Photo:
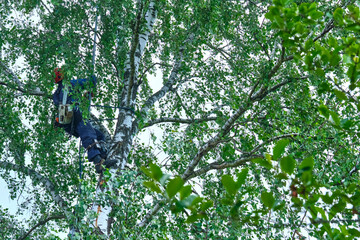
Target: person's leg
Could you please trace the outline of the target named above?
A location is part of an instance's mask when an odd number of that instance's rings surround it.
[[[105,138],[104,134],[100,131],[98,129],[94,128],[95,131],[97,136],[97,139],[100,144],[101,148],[100,147],[101,157],[105,159],[106,159],[107,155],[107,148],[105,140]]]
[[[96,146],[96,142],[97,136],[95,131],[89,122],[85,124],[82,119],[76,126],[76,131],[80,136],[82,143],[83,147],[88,150],[88,159],[89,161],[93,161],[93,160],[96,156],[101,154],[100,149]]]
[[[108,168],[115,165],[116,164],[116,160],[105,160],[106,154],[101,149],[98,142],[97,141],[98,137],[102,138],[103,134],[99,131],[93,128],[91,124],[88,122],[85,124],[81,117],[81,121],[75,121],[75,129],[77,134],[79,134],[84,148],[86,149],[89,148],[88,151],[88,157],[89,161],[94,163],[95,164],[95,168],[97,173],[101,173],[103,170],[102,164],[103,165],[107,168]],[[79,120],[78,116],[75,115],[75,120]]]
[[[97,129],[95,127],[94,129],[95,131],[97,136],[97,140],[100,141],[105,141],[105,137],[103,133]]]

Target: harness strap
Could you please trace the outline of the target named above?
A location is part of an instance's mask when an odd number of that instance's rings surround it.
[[[67,101],[68,91],[68,87],[64,86],[63,89],[63,95],[62,104],[65,105],[66,105]]]
[[[95,143],[90,144],[85,150],[87,151],[94,146],[99,144],[100,143],[95,140],[94,141],[94,142]],[[96,146],[100,149],[102,147],[98,146]]]

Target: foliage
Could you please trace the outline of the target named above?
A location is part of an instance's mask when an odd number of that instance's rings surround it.
[[[43,223],[29,234],[29,239],[54,239],[57,233],[67,233],[72,226],[78,231],[72,238],[101,239],[292,239],[308,237],[315,239],[355,239],[359,237],[360,186],[359,160],[360,18],[359,7],[355,1],[299,1],[295,0],[247,1],[198,0],[194,1],[165,0],[151,1],[72,1],[62,0],[40,1],[5,1],[0,2],[0,175],[6,182],[12,199],[20,199],[17,215],[24,215],[27,210],[33,214],[22,222],[1,208],[0,217],[2,239],[20,238],[39,222]],[[84,163],[83,178],[79,180],[77,139],[68,139],[63,129],[53,127],[55,112],[50,96],[54,89],[52,69],[62,64],[67,79],[89,77],[92,73],[92,53],[95,16],[99,17],[97,50],[95,70],[98,81],[95,104],[122,108],[95,109],[99,117],[91,116],[93,120],[118,118],[114,121],[94,121],[93,125],[101,125],[109,134],[108,144],[118,159],[127,163],[127,167],[105,172],[103,191],[96,193],[97,179],[92,164]],[[96,204],[110,206],[111,232],[107,235],[98,235],[92,224],[98,213],[90,209]],[[146,19],[153,2],[157,10],[152,30]],[[131,115],[131,132],[125,129],[126,109],[134,109],[136,113]],[[84,115],[89,116],[87,100],[78,100]],[[144,52],[139,51],[142,39],[147,39]],[[122,136],[122,143],[116,142],[117,136]],[[148,39],[144,36],[150,31]]]

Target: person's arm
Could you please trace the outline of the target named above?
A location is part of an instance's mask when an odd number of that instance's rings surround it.
[[[62,87],[61,88],[60,84],[52,96],[54,105],[58,106],[61,102],[60,97],[60,95]]]
[[[89,79],[75,79],[71,80],[71,83],[74,88],[81,92],[82,90],[82,96],[86,98],[90,96],[88,95],[91,94],[91,97],[94,97],[94,93],[93,92],[97,82],[97,80],[95,76],[91,76],[91,78]]]
[[[73,79],[72,81],[71,79],[71,83],[73,86],[80,85],[82,88],[88,81],[89,83],[89,79]],[[97,78],[93,75],[92,77],[91,75],[91,81],[93,84],[95,88],[97,82]]]

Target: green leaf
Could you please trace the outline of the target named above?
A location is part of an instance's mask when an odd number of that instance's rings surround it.
[[[303,171],[301,175],[301,179],[303,183],[307,185],[310,184],[311,184],[312,176],[312,172],[308,171]]]
[[[166,188],[166,192],[168,196],[170,199],[174,197],[176,194],[182,187],[184,183],[183,179],[180,177],[178,176],[173,179],[170,180]]]
[[[325,212],[323,208],[315,207],[317,211],[321,214],[322,218],[327,221],[327,217]]]
[[[244,184],[249,170],[248,168],[244,168],[241,172],[237,174],[237,180],[236,184],[239,189],[243,184]]]
[[[338,213],[343,211],[345,209],[346,205],[347,204],[343,201],[341,200],[336,204],[334,204],[330,210],[329,219],[330,220]]]
[[[280,180],[284,180],[289,178],[288,177],[287,174],[283,173],[278,173],[280,174],[275,175],[275,179],[276,178]]]
[[[294,158],[290,156],[287,156],[280,159],[280,167],[282,171],[286,173],[291,174],[294,172],[294,167],[295,169],[296,162]]]
[[[275,199],[272,194],[271,192],[263,191],[261,194],[261,199],[264,204],[266,207],[271,209],[274,205],[275,201]]]
[[[160,189],[155,182],[151,181],[146,181],[142,183],[144,184],[143,185],[151,190],[156,192],[158,193],[162,193],[161,189]]]
[[[330,111],[331,118],[329,119],[337,126],[341,125],[340,124],[340,120],[336,112],[332,111]]]
[[[195,204],[197,203],[194,200],[198,198],[199,197],[195,195],[191,195],[189,196],[180,202],[187,208],[189,208]]]
[[[180,200],[182,200],[189,196],[190,195],[192,191],[191,186],[187,185],[188,186],[183,186],[180,191]]]
[[[159,181],[162,186],[163,184],[163,187],[165,183],[171,176],[168,174],[163,174]]]
[[[287,203],[283,202],[276,201],[274,207],[273,206],[274,211],[276,211],[280,210],[284,208],[286,204]]]
[[[198,221],[199,217],[198,214],[192,214],[194,215],[190,215],[185,222],[188,223],[194,223],[197,219]]]
[[[338,8],[334,11],[333,16],[335,21],[341,25],[343,24],[343,10],[342,8]]]
[[[323,13],[319,11],[313,11],[309,13],[310,17],[314,20],[316,20],[322,17],[323,15]]]
[[[347,64],[352,63],[352,61],[351,56],[347,54],[343,54],[342,59],[343,57],[343,62]]]
[[[321,115],[325,117],[327,120],[329,117],[329,112],[330,112],[327,107],[328,106],[322,105],[321,104],[318,108],[319,111]]]
[[[306,55],[304,60],[306,65],[307,65],[308,69],[313,69],[313,57],[309,54],[307,55]]]
[[[237,185],[233,179],[234,178],[230,175],[223,175],[221,179],[222,183],[223,184],[226,191],[231,195],[235,195],[238,189]]]
[[[277,160],[284,152],[286,147],[289,143],[289,140],[287,139],[282,139],[278,141],[275,146],[273,150],[273,160]]]
[[[316,68],[315,72],[317,76],[321,77],[325,77],[325,71],[320,67],[321,68]]]
[[[356,79],[356,74],[357,76],[356,71],[357,73],[356,69],[356,65],[355,64],[351,64],[348,68],[347,73],[346,73],[349,78],[351,82],[351,83],[355,83]]]
[[[360,231],[356,229],[352,228],[349,228],[347,229],[349,233],[353,236],[358,237],[360,237]]]
[[[255,163],[259,164],[259,165],[264,167],[268,169],[271,169],[273,167],[271,163],[271,161],[270,163],[267,159],[261,158],[256,158],[251,160],[253,161],[251,162]]]
[[[312,171],[314,164],[314,162],[313,157],[308,157],[304,159],[301,163],[299,167],[299,169],[303,170],[304,171]]]
[[[348,100],[348,99],[345,93],[336,89],[334,89],[334,92],[336,96],[339,100]]]
[[[194,199],[192,204],[195,205],[198,203],[202,202],[203,198],[198,196],[197,195],[195,199]]]
[[[321,197],[324,202],[324,203],[328,204],[332,204],[333,200],[333,198],[328,195],[328,192],[326,195],[322,195]]]
[[[160,179],[163,175],[163,174],[159,166],[155,165],[157,164],[150,163],[149,166],[150,166],[150,170],[152,174],[152,178],[157,181],[161,180]]]
[[[147,168],[143,166],[140,167],[140,168],[145,175],[150,178],[152,178],[152,174],[151,171]]]
[[[202,203],[201,202],[200,209],[201,211],[205,211],[211,207],[213,207],[213,201],[210,200]]]
[[[310,49],[313,45],[313,40],[310,39],[305,42],[305,47],[304,47],[306,51],[310,50]],[[306,60],[309,61],[310,61],[310,59]]]

